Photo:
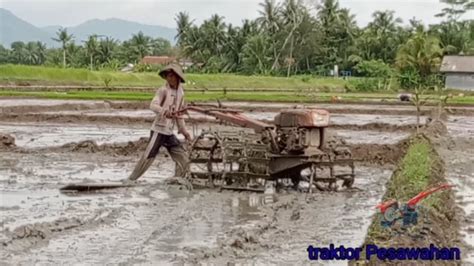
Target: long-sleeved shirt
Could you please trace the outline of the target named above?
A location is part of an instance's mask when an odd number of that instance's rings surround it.
[[[178,132],[183,132],[185,126],[184,119],[181,115],[176,118],[166,118],[164,115],[165,111],[174,112],[181,110],[184,106],[184,92],[183,88],[179,85],[178,89],[173,89],[167,84],[157,90],[153,99],[150,105],[150,109],[157,114],[156,115],[151,130],[167,135],[172,135],[173,133],[174,125],[176,124],[178,128]]]

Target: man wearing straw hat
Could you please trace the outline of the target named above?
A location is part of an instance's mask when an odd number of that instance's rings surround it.
[[[155,95],[150,105],[150,109],[156,114],[151,130],[149,142],[143,155],[128,178],[130,180],[135,180],[142,176],[151,165],[159,151],[160,147],[165,147],[176,164],[175,176],[183,176],[188,163],[188,156],[186,151],[173,132],[174,127],[176,124],[179,133],[183,135],[187,141],[191,141],[191,136],[186,129],[183,117],[178,112],[184,108],[184,92],[181,84],[185,82],[185,78],[180,66],[172,63],[159,72],[159,75],[166,80],[166,84],[157,90]]]

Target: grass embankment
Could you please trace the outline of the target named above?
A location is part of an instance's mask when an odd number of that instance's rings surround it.
[[[350,86],[347,80],[306,76],[280,77],[258,76],[246,76],[231,74],[187,74],[187,84],[185,84],[188,101],[212,101],[217,99],[231,101],[264,101],[287,102],[328,102],[334,96],[340,97],[340,101],[347,102],[398,102],[397,92],[359,92],[343,93],[346,86]],[[152,90],[142,91],[133,89],[138,87],[155,88],[164,84],[164,80],[155,73],[128,73],[105,71],[91,71],[84,69],[68,69],[15,65],[0,65],[0,84],[8,85],[58,86],[62,85],[83,87],[92,86],[97,86],[102,88],[72,89],[37,89],[28,87],[28,89],[11,89],[5,88],[0,91],[0,96],[35,97],[58,99],[85,99],[108,100],[150,100],[153,96]],[[449,104],[474,104],[474,95],[466,92],[464,97],[455,97],[449,100]],[[432,103],[436,103],[437,95],[424,95],[423,98],[430,98]],[[110,80],[109,84],[104,83],[106,79]],[[455,96],[459,92],[454,92]]]
[[[356,93],[319,93],[316,95],[308,95],[303,93],[255,92],[228,92],[225,94],[221,92],[198,92],[187,89],[186,94],[187,101],[214,101],[218,99],[225,101],[246,101],[269,102],[284,102],[303,103],[330,102],[333,96],[342,97],[338,101],[351,103],[368,102],[382,103],[385,102],[399,102],[395,94],[378,94]],[[113,100],[147,101],[152,99],[154,95],[152,92],[134,92],[92,91],[70,91],[66,92],[44,91],[24,91],[0,90],[0,96],[23,97],[33,97],[55,99],[68,99]],[[449,104],[474,104],[474,96],[463,96],[465,97],[455,98],[449,101]],[[432,99],[431,103],[436,105],[436,101]]]
[[[415,226],[404,228],[398,226],[388,229],[381,226],[381,215],[377,213],[369,229],[364,245],[374,244],[380,247],[429,247],[430,243],[440,247],[453,247],[458,245],[457,238],[458,226],[454,209],[455,204],[452,191],[444,191],[435,193],[421,201],[418,205],[421,206],[418,219],[418,224]],[[387,190],[382,200],[396,199],[402,203],[406,203],[408,200],[427,188],[446,181],[444,178],[444,171],[443,164],[439,156],[434,149],[430,141],[424,137],[417,137],[412,139],[407,151],[387,185]],[[373,265],[378,265],[382,262],[375,259],[366,264]],[[361,255],[366,255],[364,251]]]
[[[104,86],[107,79],[111,80],[109,86],[116,87],[138,86],[149,87],[157,87],[164,84],[164,80],[155,73],[128,73],[108,71],[91,71],[84,69],[66,69],[36,66],[10,65],[0,65],[0,83],[6,84],[9,83],[20,85],[25,85],[29,84],[36,85],[65,85]],[[187,80],[186,88],[197,88],[273,88],[296,89],[315,88],[323,90],[339,89],[343,89],[347,83],[344,79],[324,78],[319,78],[307,76],[296,76],[288,78],[282,77],[258,76],[247,76],[231,74],[186,74]]]

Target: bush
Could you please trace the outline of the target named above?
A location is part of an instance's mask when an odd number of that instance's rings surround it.
[[[310,76],[304,75],[306,76],[302,76],[301,79],[301,81],[307,83],[310,81]]]
[[[389,79],[381,78],[351,78],[353,79],[349,79],[349,83],[346,87],[347,91],[352,92],[373,92],[383,90],[387,90],[388,84],[389,86],[390,81]]]
[[[158,65],[144,64],[140,63],[134,66],[134,72],[157,72],[161,70],[164,66],[162,65]]]
[[[415,88],[421,86],[425,88],[431,89],[435,87],[444,87],[444,77],[440,74],[436,73],[425,77],[421,77],[417,71],[411,68],[407,68],[399,71],[398,79],[401,87],[406,90],[414,89]]]
[[[394,72],[392,68],[387,64],[380,60],[371,60],[369,61],[362,61],[357,64],[354,68],[354,71],[355,69],[357,75],[365,77],[378,78],[388,78],[392,76]]]
[[[204,68],[204,72],[210,74],[215,74],[220,72],[221,68],[221,59],[217,56],[211,56],[213,57],[209,58],[205,64]]]

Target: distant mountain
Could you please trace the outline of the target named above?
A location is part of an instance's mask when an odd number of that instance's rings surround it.
[[[120,19],[111,18],[103,20],[97,19],[90,20],[76,26],[71,27],[67,27],[69,33],[73,33],[75,42],[79,44],[90,36],[94,34],[106,36],[122,41],[129,39],[135,34],[141,31],[146,35],[156,38],[159,37],[169,40],[173,45],[175,42],[174,38],[176,34],[176,29],[155,25],[148,25]],[[59,46],[58,42],[54,42],[51,38],[55,37],[56,32],[62,26],[56,25],[39,28],[17,17],[8,10],[0,8],[0,43],[8,48],[12,42],[20,40],[23,41],[34,41],[38,40],[43,42],[50,46]]]
[[[22,41],[26,42],[31,41],[41,41],[50,46],[53,42],[49,34],[48,33],[21,19],[16,16],[11,12],[5,9],[0,8],[0,44],[6,47],[10,47],[10,44],[15,41]]]
[[[161,37],[166,39],[173,43],[174,43],[174,38],[176,34],[176,30],[174,29],[161,26],[147,25],[115,18],[102,20],[96,19],[87,21],[77,26],[68,28],[68,29],[75,37],[76,41],[82,41],[87,39],[89,35],[95,34],[108,36],[118,40],[123,41],[131,38],[133,34],[135,34],[141,31],[146,35],[156,38],[157,37]]]
[[[41,31],[42,30],[46,32],[51,36],[55,35],[55,33],[56,33],[58,29],[62,27],[61,25],[51,25],[49,26],[41,27]]]

